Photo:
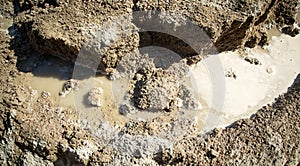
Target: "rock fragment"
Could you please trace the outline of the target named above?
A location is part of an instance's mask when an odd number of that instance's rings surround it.
[[[69,79],[71,80],[66,81],[64,84],[61,92],[59,92],[59,96],[64,97],[69,94],[72,90],[77,90],[78,88],[78,81],[73,79]]]
[[[129,114],[133,114],[137,112],[139,110],[137,109],[133,106],[129,104],[124,104],[120,106],[119,109],[120,114],[125,115]]]
[[[244,57],[244,60],[250,63],[251,64],[257,65],[261,65],[261,62],[256,58],[250,57],[246,56],[248,57]]]
[[[50,97],[51,96],[50,92],[44,91],[42,91],[41,96],[43,99],[46,99]]]
[[[99,107],[102,105],[101,102],[101,98],[103,91],[103,89],[101,88],[94,88],[90,90],[88,94],[88,100],[91,105]]]

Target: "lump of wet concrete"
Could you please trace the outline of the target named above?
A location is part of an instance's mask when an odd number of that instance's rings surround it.
[[[91,105],[99,107],[102,105],[101,102],[101,98],[103,91],[103,89],[99,87],[98,88],[94,88],[89,91],[88,96],[88,101]]]

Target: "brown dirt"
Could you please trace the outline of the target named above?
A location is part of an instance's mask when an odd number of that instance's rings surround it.
[[[0,92],[1,96],[0,105],[0,115],[1,120],[0,127],[0,165],[50,165],[54,163],[58,165],[76,164],[91,165],[99,165],[106,164],[112,161],[115,153],[109,146],[98,144],[94,137],[80,127],[77,122],[78,118],[74,110],[68,109],[61,109],[53,103],[51,97],[43,97],[32,89],[24,85],[25,73],[18,71],[17,62],[21,59],[30,55],[32,46],[34,50],[66,59],[74,60],[87,36],[83,35],[78,27],[84,27],[91,23],[100,24],[110,16],[130,12],[131,10],[162,9],[171,10],[185,14],[206,30],[220,51],[235,49],[244,45],[251,47],[259,43],[263,45],[267,41],[264,27],[266,23],[274,23],[283,32],[293,36],[298,33],[297,28],[293,27],[296,1],[288,0],[281,1],[277,0],[263,1],[261,11],[253,16],[249,14],[251,8],[257,2],[249,1],[230,2],[224,6],[218,5],[212,7],[200,2],[187,3],[179,1],[167,3],[163,2],[155,3],[147,1],[126,1],[126,3],[99,2],[75,1],[66,1],[47,0],[43,1],[27,1],[14,4],[16,17],[15,23],[18,27],[20,33],[16,35],[8,35],[0,30]],[[262,108],[249,118],[240,120],[224,129],[216,129],[206,134],[195,136],[187,136],[175,144],[173,151],[164,150],[153,158],[154,164],[171,164],[224,165],[300,165],[300,141],[299,137],[300,129],[300,84],[294,84],[292,88],[285,94],[278,97],[273,104]],[[153,134],[158,132],[165,126],[154,121],[147,123],[134,123],[132,128],[124,128],[124,132],[134,134]],[[11,19],[13,15],[13,5],[11,1],[1,2],[1,15]],[[96,147],[92,154],[86,158],[79,149],[83,147],[87,152]],[[88,14],[92,17],[87,19]],[[32,163],[27,162],[32,159]],[[284,26],[288,28],[280,28]],[[29,153],[34,156],[27,155]]]
[[[14,4],[20,10],[16,10],[17,15],[15,22],[20,28],[26,32],[34,49],[43,54],[48,54],[60,57],[68,60],[75,61],[81,47],[91,36],[87,34],[90,26],[95,25],[100,25],[114,16],[141,10],[166,10],[186,16],[202,28],[203,28],[212,40],[219,51],[224,51],[233,50],[242,46],[253,47],[258,44],[262,45],[266,44],[267,40],[266,30],[268,29],[265,23],[275,24],[283,33],[294,35],[298,33],[298,29],[293,26],[297,3],[298,2],[289,0],[284,1],[274,0],[265,0],[258,3],[254,1],[217,2],[205,2],[193,1],[191,4],[184,1],[172,1],[168,3],[163,1],[159,2],[143,1],[126,1],[123,3],[93,1],[89,2],[81,1],[76,2],[50,1],[54,3],[45,2],[41,4],[34,3],[35,1],[24,3]],[[117,42],[115,47],[106,55],[102,61],[104,68],[108,68],[108,70],[115,65],[122,56],[117,52],[127,53],[138,47],[139,38],[135,35],[123,41]],[[173,43],[177,43],[181,40],[172,38],[165,38],[164,34],[149,33],[150,37],[156,39],[150,43],[160,45],[162,44],[168,46],[173,50],[183,51],[195,56],[195,52],[189,48],[182,47],[176,48]],[[144,41],[145,35],[141,35],[142,38],[141,45],[148,45]],[[162,40],[158,43],[159,38],[167,39],[167,41]],[[153,24],[148,26],[154,26]]]

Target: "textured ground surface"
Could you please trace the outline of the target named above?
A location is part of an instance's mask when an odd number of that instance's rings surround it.
[[[92,38],[93,34],[103,22],[111,19],[115,16],[137,11],[155,10],[170,11],[187,17],[204,30],[213,41],[218,51],[232,50],[242,46],[253,47],[258,44],[261,45],[265,44],[267,40],[266,29],[274,26],[279,28],[282,32],[294,35],[299,31],[294,27],[297,1],[286,0],[284,1],[275,0],[253,1],[228,1],[224,2],[214,1],[194,1],[190,2],[182,1],[172,1],[168,2],[162,1],[157,2],[147,1],[126,1],[122,2],[106,1],[74,1],[70,2],[66,1],[57,1],[53,0],[38,3],[34,1],[26,1],[22,3],[15,3],[16,23],[27,35],[33,48],[41,53],[51,54],[68,60],[75,61],[81,47],[88,39]],[[101,61],[105,69],[109,68],[114,67],[124,54],[130,52],[139,46],[139,41],[141,46],[154,45],[162,45],[172,50],[176,50],[185,55],[195,55],[192,49],[186,46],[178,44],[178,39],[170,37],[166,38],[165,34],[161,34],[150,32],[146,32],[139,35],[135,33],[115,43]],[[120,31],[130,27],[130,23],[123,23],[115,33],[121,33]],[[149,23],[149,27],[155,27],[157,24]],[[105,72],[111,71],[109,69]]]
[[[295,19],[297,1],[287,0],[267,0],[260,3],[249,1],[227,1],[227,3],[198,1],[188,3],[184,1],[152,3],[148,1],[128,1],[124,3],[115,3],[111,1],[69,1],[46,0],[37,2],[32,0],[19,2],[0,1],[2,20],[18,15],[15,19],[16,26],[10,27],[10,34],[0,30],[0,65],[0,92],[1,96],[0,103],[1,117],[0,130],[0,165],[64,165],[81,164],[99,165],[112,162],[123,162],[129,165],[134,163],[154,165],[161,164],[188,164],[193,163],[203,165],[274,165],[299,165],[300,161],[300,84],[294,84],[287,93],[278,97],[273,104],[258,110],[251,118],[240,120],[225,129],[216,129],[204,135],[191,136],[187,135],[176,143],[172,150],[164,149],[159,153],[148,155],[152,158],[145,158],[140,154],[130,159],[124,158],[111,147],[98,141],[77,123],[78,118],[74,110],[57,107],[52,101],[50,96],[46,93],[39,94],[33,89],[24,85],[26,74],[18,70],[18,63],[30,55],[33,50],[74,61],[82,45],[90,36],[83,33],[88,26],[100,24],[111,16],[138,10],[163,9],[175,11],[186,15],[207,31],[219,51],[229,50],[245,46],[251,47],[258,44],[264,44],[266,40],[265,27],[274,26],[283,32],[292,35],[298,34]],[[113,68],[115,64],[107,62],[118,62],[120,55],[137,48],[141,39],[137,35],[126,38],[127,45],[121,48],[122,40],[111,49],[113,56],[102,59],[105,68]],[[131,122],[123,129],[124,133],[134,135],[152,135],[160,132],[164,126],[154,120],[150,122]],[[159,34],[143,34],[153,36]],[[6,29],[2,24],[0,29]],[[153,139],[153,144],[158,143]],[[120,144],[124,143],[119,139]],[[154,40],[152,44],[158,42]]]

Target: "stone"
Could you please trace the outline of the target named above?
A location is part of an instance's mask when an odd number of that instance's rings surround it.
[[[137,113],[138,110],[133,106],[129,104],[122,104],[119,108],[119,110],[120,114],[124,115]]]
[[[43,99],[46,99],[50,97],[51,96],[50,92],[42,91],[41,96]]]
[[[63,91],[59,92],[59,96],[64,97],[69,94],[72,90],[77,90],[78,88],[78,80],[71,79],[67,81],[63,84],[62,90]]]
[[[101,88],[94,88],[90,90],[88,94],[88,100],[91,105],[99,107],[102,105],[101,102],[101,98],[103,91],[103,89]]]

